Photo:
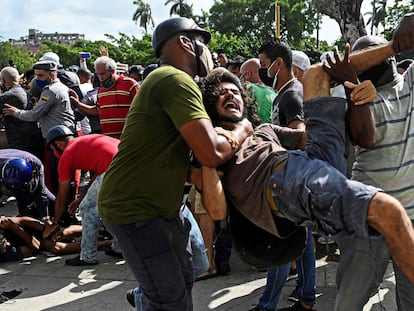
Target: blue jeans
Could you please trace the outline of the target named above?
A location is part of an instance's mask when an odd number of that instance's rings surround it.
[[[372,198],[380,189],[357,182],[346,178],[346,158],[347,142],[345,128],[345,100],[327,97],[306,101],[304,106],[307,139],[305,151],[290,151],[284,166],[272,174],[269,183],[275,204],[284,216],[299,226],[305,226],[316,230],[324,235],[337,237],[343,235],[355,233],[362,236],[368,236],[368,227],[366,221],[368,206]]]
[[[316,272],[315,263],[315,256],[311,231],[309,229],[308,232],[307,245],[301,257],[296,260],[298,275],[298,296],[300,300],[306,304],[312,305],[316,303],[315,296],[315,276]],[[267,310],[275,310],[278,304],[281,293],[286,281],[290,268],[290,263],[288,263],[273,269],[268,270],[265,290],[259,300],[258,305]]]
[[[191,255],[187,248],[188,244],[190,225],[189,221],[180,215],[173,219],[166,220],[162,219],[152,219],[124,225],[106,224],[110,230],[117,237],[123,254],[143,293],[142,300],[145,311],[161,310],[172,311],[193,311],[192,300],[192,289],[194,278]]]
[[[191,226],[188,249],[192,254],[192,261],[194,273],[195,277],[199,276],[207,271],[209,267],[209,263],[207,253],[204,242],[203,237],[197,222],[189,208],[186,206],[184,206],[182,214],[190,222]]]
[[[97,248],[97,244],[99,232],[100,218],[97,207],[97,200],[102,181],[105,173],[97,176],[88,189],[86,194],[79,206],[80,213],[82,218],[82,226],[81,249],[80,258],[86,262],[96,262],[98,253]],[[120,252],[116,237],[114,237],[111,247],[115,252]]]
[[[335,304],[335,311],[348,310],[362,310],[364,306],[372,295],[376,293],[389,263],[390,254],[384,238],[380,236],[369,238],[364,238],[355,236],[341,238],[337,241],[341,254],[336,276],[337,288],[337,292]],[[411,284],[393,261],[393,265],[396,281],[396,299],[398,310],[403,311],[414,310],[414,285]]]

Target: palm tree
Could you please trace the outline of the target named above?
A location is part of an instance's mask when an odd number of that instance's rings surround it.
[[[166,6],[171,3],[173,3],[173,4],[170,10],[170,16],[175,15],[181,16],[182,17],[193,18],[193,4],[189,5],[185,0],[167,0],[164,5]]]
[[[133,15],[132,19],[136,25],[139,19],[139,26],[145,30],[145,34],[147,34],[147,26],[150,25],[155,26],[153,18],[152,19],[151,9],[150,5],[142,0],[133,0],[133,4],[138,6],[136,10]]]
[[[371,2],[372,6],[372,12],[368,12],[363,15],[371,16],[367,19],[367,24],[371,24],[371,35],[377,35],[378,33],[378,27],[380,24],[384,24],[385,19],[386,15],[386,10],[387,0],[380,0],[378,1],[374,0]]]

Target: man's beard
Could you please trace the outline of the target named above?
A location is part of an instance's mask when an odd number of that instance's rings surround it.
[[[229,117],[220,115],[218,116],[218,120],[219,122],[217,123],[224,122],[226,122],[237,123],[244,119],[245,116],[237,117]]]

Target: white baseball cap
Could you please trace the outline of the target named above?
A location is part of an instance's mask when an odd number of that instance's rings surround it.
[[[296,50],[292,50],[292,64],[294,65],[303,71],[304,71],[309,68],[311,64],[309,59],[307,55],[304,52]]]
[[[54,62],[58,65],[60,65],[60,59],[58,55],[56,53],[52,52],[47,52],[38,60],[41,61],[50,61]]]

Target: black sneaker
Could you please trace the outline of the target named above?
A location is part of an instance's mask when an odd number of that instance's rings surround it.
[[[287,281],[294,279],[298,277],[297,269],[293,269],[291,267],[289,273],[287,277]]]
[[[265,311],[261,306],[257,305],[254,306],[254,307],[248,310],[249,311]]]
[[[296,286],[295,288],[289,296],[288,299],[293,302],[297,302],[299,301],[298,294],[298,287]]]
[[[216,268],[218,276],[219,275],[228,275],[230,273],[231,269],[229,264],[227,263],[222,263],[224,264],[219,264],[217,265],[216,263]]]
[[[129,304],[134,308],[136,308],[135,299],[135,295],[134,290],[136,289],[130,289],[126,294],[126,298]]]
[[[97,265],[98,263],[98,261],[94,262],[87,262],[81,259],[79,254],[77,257],[70,259],[65,260],[65,264],[68,265],[75,266],[92,265]]]
[[[105,249],[105,253],[106,255],[120,259],[123,259],[124,258],[122,253],[119,253],[115,251],[110,247],[109,247]]]
[[[295,304],[288,306],[290,307],[279,309],[276,310],[278,311],[316,311],[316,309],[306,309],[300,302],[296,302]]]

